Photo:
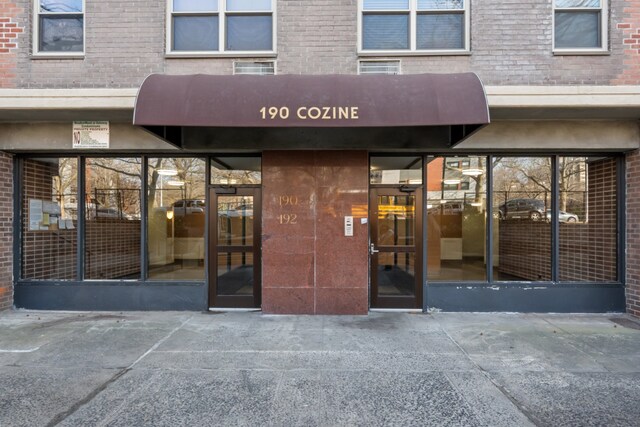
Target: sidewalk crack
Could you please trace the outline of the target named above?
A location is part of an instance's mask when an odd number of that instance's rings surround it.
[[[108,387],[130,371],[147,356],[161,345],[175,333],[186,325],[193,317],[192,315],[178,326],[173,329],[169,333],[159,340],[127,367],[120,370],[108,380],[94,389],[86,396],[77,402],[68,409],[56,415],[50,422],[46,424],[46,427],[51,427],[56,426],[79,410],[83,406],[93,400],[94,398]],[[124,403],[111,412],[117,412],[124,404]]]

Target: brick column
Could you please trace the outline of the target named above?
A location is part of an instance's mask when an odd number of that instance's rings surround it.
[[[13,277],[12,273],[13,263],[13,222],[13,164],[11,156],[4,153],[0,153],[0,310],[10,308],[13,304]]]
[[[627,233],[626,252],[626,305],[628,313],[640,318],[640,151],[637,150],[627,155],[626,159],[627,165],[627,182],[626,195],[627,193],[626,210],[627,215],[626,222]]]
[[[623,70],[611,83],[615,85],[635,85],[640,84],[640,0],[628,0],[624,2],[622,18],[616,23],[612,23],[612,33],[617,30],[622,32],[622,41],[624,48]]]
[[[15,86],[14,82],[16,77],[17,61],[18,35],[23,33],[24,29],[18,22],[17,17],[23,10],[13,3],[3,0],[0,4],[0,88],[10,88]]]

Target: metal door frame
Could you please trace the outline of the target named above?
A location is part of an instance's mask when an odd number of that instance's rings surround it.
[[[369,213],[370,249],[381,250],[377,245],[378,227],[378,220],[377,201],[379,195],[400,196],[415,196],[415,207],[414,218],[415,222],[414,233],[414,251],[410,251],[410,246],[400,247],[392,251],[383,251],[393,253],[414,252],[415,286],[415,296],[378,296],[377,271],[379,252],[370,253],[370,287],[371,297],[370,304],[371,308],[423,309],[423,256],[424,252],[423,243],[423,185],[419,186],[398,186],[370,187],[369,194],[370,198],[369,205]]]
[[[209,187],[209,250],[208,254],[209,262],[208,305],[212,308],[261,308],[261,187],[230,188]],[[217,208],[219,196],[253,196],[253,244],[242,246],[236,245],[232,246],[218,245],[218,212]],[[253,256],[253,295],[241,295],[237,296],[227,295],[217,296],[217,265],[219,252],[251,252]]]

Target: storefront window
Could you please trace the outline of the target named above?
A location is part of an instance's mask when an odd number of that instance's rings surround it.
[[[22,278],[30,280],[75,280],[77,275],[77,177],[78,166],[77,158],[26,158],[23,163],[22,180],[23,208],[22,231]]]
[[[617,196],[616,192],[617,170],[616,158],[602,157],[559,157],[559,212],[558,216],[559,226],[559,281],[607,281],[611,282],[617,280]]]
[[[87,158],[86,162],[85,187],[85,279],[139,279],[141,274],[140,244],[141,238],[140,192],[141,188],[141,158]]]
[[[493,157],[493,267],[494,281],[551,281],[551,226],[548,217],[552,204],[552,163],[550,157]]]
[[[486,210],[486,157],[429,157],[427,161],[427,226],[428,246],[427,275],[428,281],[456,281],[465,280],[482,281],[486,280],[485,226]]]
[[[261,183],[261,157],[211,157],[211,184],[228,185],[236,185],[257,184]]]
[[[155,280],[204,280],[205,230],[206,207],[205,202],[205,173],[206,163],[204,159],[196,158],[149,158],[148,163],[148,278]]]
[[[413,184],[418,185],[422,184],[422,157],[372,157],[370,161],[370,184],[404,184],[409,185]]]

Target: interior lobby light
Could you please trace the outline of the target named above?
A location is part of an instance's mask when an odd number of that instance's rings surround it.
[[[483,174],[483,170],[482,169],[474,168],[470,168],[462,171],[462,173],[463,175],[476,177],[481,175]]]
[[[180,187],[185,185],[185,183],[184,181],[172,180],[170,181],[168,181],[167,184],[171,186],[175,186]]]
[[[166,176],[175,176],[179,173],[178,172],[177,170],[167,169],[161,169],[157,170],[157,172],[159,175]]]
[[[443,182],[446,185],[457,185],[461,183],[461,180],[459,179],[444,179]]]

